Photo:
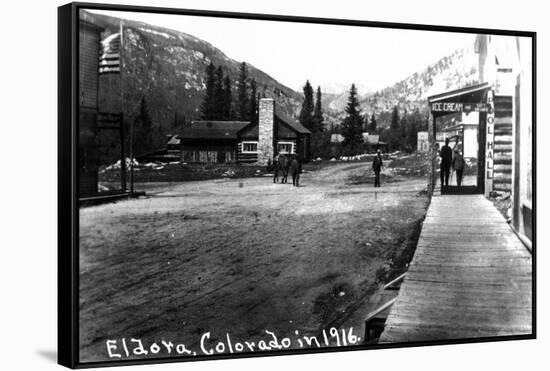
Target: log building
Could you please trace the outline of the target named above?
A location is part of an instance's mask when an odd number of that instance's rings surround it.
[[[242,121],[195,121],[179,135],[181,148],[181,161],[187,163],[254,163],[267,166],[276,154],[296,154],[301,161],[306,162],[310,160],[310,140],[311,132],[298,122],[284,114],[276,105],[273,99],[266,98],[260,100],[259,107],[258,122]]]

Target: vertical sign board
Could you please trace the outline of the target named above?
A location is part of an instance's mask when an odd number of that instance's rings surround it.
[[[429,121],[428,136],[429,147],[431,155],[428,161],[430,162],[429,165],[430,175],[428,183],[428,193],[432,196],[435,186],[435,165],[437,157],[437,152],[435,144],[436,144],[435,140],[436,126],[436,117],[432,112],[432,120]]]
[[[489,90],[487,95],[487,99],[488,109],[486,117],[487,122],[486,129],[486,145],[485,188],[485,196],[489,196],[489,195],[493,190],[494,161],[494,126],[495,122],[494,103],[494,94],[493,90]]]

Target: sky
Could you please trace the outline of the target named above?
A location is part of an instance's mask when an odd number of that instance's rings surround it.
[[[238,62],[244,61],[262,70],[283,84],[300,92],[307,78],[314,87],[320,85],[323,91],[334,92],[341,91],[355,82],[361,94],[379,90],[420,71],[460,48],[473,47],[475,35],[471,34],[349,26],[342,26],[286,22],[231,19],[191,16],[93,10],[95,12],[143,22],[187,33],[210,43]]]

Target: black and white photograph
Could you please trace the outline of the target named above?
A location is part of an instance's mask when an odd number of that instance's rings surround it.
[[[442,344],[535,339],[535,201],[536,195],[535,32],[435,27],[400,24],[154,8],[119,9],[85,3],[76,8],[75,134],[75,255],[76,365],[130,364],[142,361],[182,361]]]

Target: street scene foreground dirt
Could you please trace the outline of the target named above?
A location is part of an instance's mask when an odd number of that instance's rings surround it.
[[[384,283],[403,270],[414,249],[428,203],[425,177],[384,168],[381,188],[373,188],[373,174],[368,162],[332,163],[322,169],[302,174],[300,188],[287,184],[274,184],[269,177],[209,180],[178,183],[146,183],[137,185],[135,189],[147,191],[147,197],[80,209],[80,361],[115,360],[129,358],[205,355],[204,348],[220,354],[219,342],[225,344],[222,353],[229,353],[228,340],[242,343],[273,339],[266,330],[280,338],[294,337],[290,348],[300,348],[299,336],[317,336],[322,340],[322,331],[333,327],[350,331],[359,338],[368,307],[368,298]],[[140,340],[149,353],[141,355],[131,354],[137,344]],[[151,351],[153,342],[163,347],[158,353]],[[176,344],[184,344],[186,352],[176,352]],[[162,344],[174,343],[171,353]]]

